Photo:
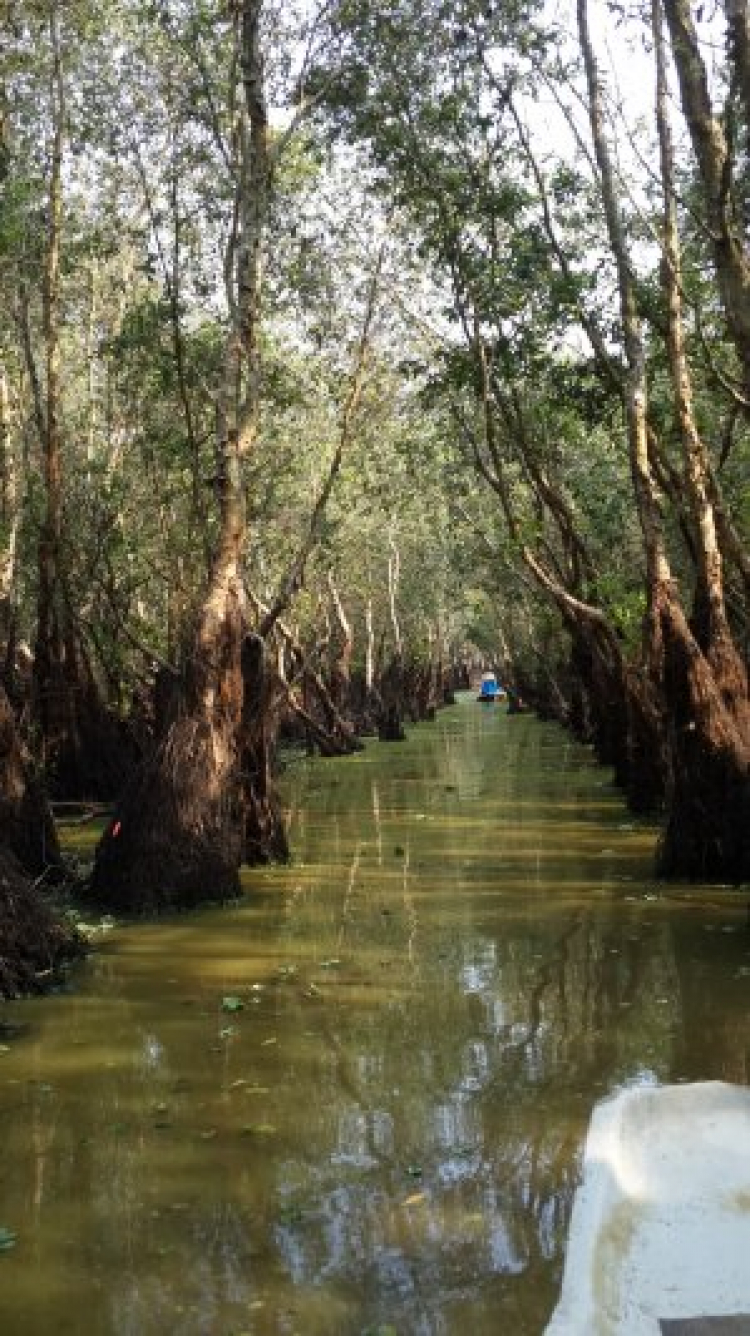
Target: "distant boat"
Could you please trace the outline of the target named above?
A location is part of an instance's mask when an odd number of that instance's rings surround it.
[[[501,700],[505,698],[506,693],[504,689],[498,682],[494,674],[487,672],[482,675],[479,693],[476,699],[483,703],[490,703],[494,701]]]
[[[594,1109],[585,1146],[582,1183],[574,1200],[560,1300],[544,1336],[677,1336],[746,1336],[750,1331],[750,1089],[718,1081],[658,1087],[627,1088]]]

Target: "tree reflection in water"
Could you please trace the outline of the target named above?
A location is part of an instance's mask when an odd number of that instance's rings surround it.
[[[619,799],[587,754],[552,727],[459,706],[397,748],[374,746],[358,757],[306,766],[294,782],[293,867],[253,874],[248,902],[231,910],[125,930],[80,973],[72,996],[24,1004],[31,1033],[3,1057],[0,1126],[6,1148],[2,1223],[17,1228],[20,1244],[3,1262],[0,1327],[29,1335],[86,1331],[131,1336],[241,1332],[353,1336],[389,1323],[397,1333],[538,1336],[555,1301],[582,1140],[593,1103],[619,1084],[640,1080],[747,1076],[749,960],[740,907],[720,891],[658,892],[648,880],[650,835],[627,824]],[[244,1010],[227,1016],[218,1005],[224,994],[242,995]]]

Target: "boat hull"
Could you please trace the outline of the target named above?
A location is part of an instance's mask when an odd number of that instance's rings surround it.
[[[746,1322],[730,1329],[750,1333],[750,1090],[719,1082],[632,1088],[597,1106],[592,1117],[584,1154],[583,1181],[574,1201],[560,1300],[544,1336],[575,1336],[606,1331],[607,1336],[661,1336],[687,1322],[687,1329],[721,1332],[728,1327],[717,1319],[742,1319]]]

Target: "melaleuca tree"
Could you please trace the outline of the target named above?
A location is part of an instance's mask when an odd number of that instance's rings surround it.
[[[571,636],[578,674],[587,680],[604,755],[648,802],[666,795],[668,818],[662,865],[672,871],[743,876],[748,844],[738,835],[747,801],[747,682],[726,614],[720,549],[729,554],[731,531],[709,454],[696,431],[680,294],[673,160],[664,110],[666,79],[658,6],[648,17],[658,64],[651,135],[660,152],[661,208],[631,164],[627,180],[616,161],[604,85],[583,2],[572,35],[557,30],[537,11],[469,4],[448,8],[419,1],[393,12],[357,3],[341,8],[335,115],[351,134],[368,140],[387,187],[410,209],[427,252],[452,284],[454,319],[475,368],[468,378],[482,412],[459,411],[459,424],[482,478],[494,489],[517,554],[555,605]],[[577,346],[586,339],[598,398],[617,407],[610,428],[620,482],[632,478],[629,508],[646,613],[642,643],[630,663],[623,652],[618,583],[607,576],[608,556],[596,539],[596,519],[569,465],[585,441],[586,412],[559,419],[560,384],[585,365]],[[667,7],[683,95],[705,185],[717,165],[696,112],[705,81],[684,7]],[[714,231],[726,242],[717,269],[729,329],[741,358],[740,254],[729,209]],[[678,434],[666,445],[649,401],[654,359],[669,352],[669,397]],[[540,85],[555,102],[566,154],[539,145],[532,103]],[[687,623],[693,587],[712,610],[712,623],[697,640]],[[730,558],[742,570],[741,544],[735,543]],[[686,570],[688,588],[679,592],[676,571]],[[690,819],[699,806],[712,821]],[[736,31],[732,59],[742,60]]]

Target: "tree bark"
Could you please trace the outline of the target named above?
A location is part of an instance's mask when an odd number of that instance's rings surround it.
[[[743,376],[746,394],[750,394],[750,257],[743,239],[741,212],[733,196],[734,163],[725,131],[711,104],[707,74],[688,0],[664,0],[664,8],[670,32],[672,52],[679,79],[682,108],[688,125],[701,179],[718,283],[729,331],[735,345]],[[730,26],[730,35],[734,34],[736,68],[740,75],[746,114],[750,108],[750,96],[744,83],[747,77],[747,48],[741,40],[747,37],[747,12],[742,0],[728,0],[728,13],[735,18]]]
[[[403,726],[405,676],[404,671],[403,642],[398,610],[398,596],[400,577],[400,552],[393,531],[388,532],[388,560],[387,564],[388,604],[393,650],[391,658],[379,678],[377,686],[377,703],[376,719],[379,738],[384,741],[402,741],[405,737]]]
[[[60,849],[50,810],[40,785],[33,775],[19,738],[11,706],[4,689],[0,685],[0,845],[10,850],[26,873],[36,878],[51,873],[58,874],[62,867]]]
[[[648,443],[646,362],[633,274],[604,127],[600,82],[588,28],[587,0],[578,0],[579,33],[587,79],[591,128],[601,183],[610,246],[616,263],[628,374],[627,414],[631,469],[646,558],[647,600],[645,664],[661,707],[667,751],[666,820],[658,866],[663,874],[738,880],[750,874],[750,839],[741,833],[750,828],[750,748],[719,686],[711,661],[704,655],[691,632],[668,561],[659,500],[650,466]],[[660,34],[659,0],[654,0],[654,29],[658,54],[657,103],[665,194],[665,269],[668,284],[670,361],[682,440],[686,456],[686,477],[699,529],[702,573],[711,583],[717,664],[726,652],[720,563],[709,497],[701,482],[705,475],[701,445],[694,427],[689,372],[683,346],[677,278],[680,258],[672,203],[671,148],[666,111],[666,85]],[[743,686],[731,691],[738,709]],[[727,666],[725,680],[728,685],[733,670]],[[675,0],[664,0],[674,10]]]
[[[113,798],[122,786],[128,758],[122,747],[122,735],[104,703],[71,604],[66,567],[66,544],[64,530],[63,413],[61,363],[61,271],[63,232],[63,167],[66,121],[66,104],[61,25],[62,8],[55,2],[50,11],[49,26],[51,59],[50,102],[52,131],[47,205],[48,223],[42,284],[44,380],[38,376],[32,347],[27,294],[20,288],[21,328],[40,438],[44,504],[38,547],[37,621],[32,676],[32,701],[40,742],[40,757],[49,791],[66,797]]]
[[[184,668],[175,719],[126,791],[114,819],[98,847],[92,885],[94,896],[122,909],[145,913],[230,897],[239,893],[239,869],[251,828],[258,857],[276,850],[263,848],[267,837],[273,845],[280,822],[269,819],[271,800],[263,726],[262,671],[252,672],[246,684],[243,662],[247,620],[242,568],[247,526],[244,471],[259,431],[261,398],[260,334],[264,244],[268,210],[270,164],[260,31],[263,0],[244,0],[235,14],[235,31],[243,93],[238,140],[236,216],[240,234],[230,239],[226,266],[235,275],[228,286],[231,321],[226,345],[223,399],[217,447],[220,522],[210,581]]]
[[[0,363],[0,524],[1,528],[0,573],[0,656],[4,657],[6,678],[12,671],[12,650],[14,613],[13,598],[20,518],[17,490],[17,469],[11,423],[9,387],[5,367]]]
[[[750,720],[746,669],[735,645],[726,609],[723,564],[718,530],[715,499],[719,491],[717,479],[712,479],[708,451],[696,425],[691,374],[685,345],[682,305],[682,267],[676,204],[673,145],[669,115],[669,96],[662,16],[662,0],[652,0],[652,23],[656,68],[656,115],[659,138],[663,195],[663,257],[662,272],[668,315],[668,353],[678,431],[684,458],[684,477],[695,529],[694,551],[698,569],[699,601],[706,609],[705,637],[701,646],[713,671],[723,697],[741,732],[750,736]]]
[[[43,430],[41,442],[45,505],[38,550],[37,630],[34,653],[33,690],[45,765],[53,772],[68,741],[70,728],[69,695],[66,682],[65,639],[66,608],[62,579],[62,474],[60,354],[60,259],[63,212],[62,179],[65,101],[58,5],[53,4],[50,14],[52,141],[47,205],[48,226],[43,285],[43,323],[45,358],[45,389],[41,415]]]
[[[330,668],[330,686],[331,696],[340,714],[346,714],[350,704],[351,682],[351,667],[354,650],[353,632],[337,587],[332,574],[328,574],[328,586],[337,629],[333,641],[333,652]]]
[[[0,684],[0,998],[43,990],[63,962],[81,953],[82,943],[75,932],[57,919],[42,895],[38,885],[43,879],[58,880],[62,873],[62,862],[56,832],[48,804],[23,751],[10,704],[4,689]]]

